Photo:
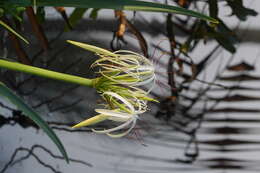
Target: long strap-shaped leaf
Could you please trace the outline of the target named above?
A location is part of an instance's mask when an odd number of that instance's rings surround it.
[[[45,131],[45,132],[51,139],[56,145],[68,163],[69,160],[67,154],[64,147],[59,139],[54,132],[43,119],[26,104],[22,101],[22,99],[17,96],[8,88],[2,83],[0,81],[0,94],[10,100],[13,104],[17,106],[17,108],[24,112],[24,114],[28,116],[31,119],[41,128]]]
[[[219,22],[215,19],[210,17],[193,11],[178,7],[164,4],[149,2],[134,0],[37,0],[37,6],[56,6],[71,7],[88,8],[92,8],[113,9],[120,10],[141,11],[163,12],[169,13],[173,13],[192,16],[195,17],[215,23]],[[31,0],[5,0],[4,4],[8,5],[9,3],[14,4],[18,6],[24,6],[24,7],[33,5]]]
[[[29,42],[23,37],[14,30],[8,25],[1,20],[0,21],[0,25],[1,25],[5,28],[10,32],[12,33],[18,37],[26,43],[29,44]]]

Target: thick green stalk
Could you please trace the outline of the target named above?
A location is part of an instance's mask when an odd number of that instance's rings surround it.
[[[12,62],[4,60],[0,60],[0,68],[3,68],[11,70],[18,71],[26,73],[52,79],[77,84],[86,86],[93,87],[94,83],[94,79],[89,79],[72,75],[56,72],[40,68],[22,64],[14,62]]]

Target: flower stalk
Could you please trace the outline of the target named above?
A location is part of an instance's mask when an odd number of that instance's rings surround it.
[[[53,71],[40,68],[22,64],[20,63],[12,62],[4,60],[0,60],[0,67],[3,68],[11,70],[18,71],[31,74],[33,75],[40,76],[46,78],[63,81],[66,82],[77,84],[85,86],[93,87],[95,79],[89,79],[77,76],[61,73]]]

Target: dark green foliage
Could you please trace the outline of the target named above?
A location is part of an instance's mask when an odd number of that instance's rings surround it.
[[[83,18],[84,13],[89,9],[87,8],[75,8],[69,18],[69,21],[73,29],[74,26],[75,28],[75,26],[78,22],[79,20]],[[69,31],[69,29],[66,25],[65,30],[65,31]]]
[[[227,4],[232,8],[232,15],[236,15],[240,20],[244,21],[246,20],[248,16],[256,16],[258,14],[255,10],[247,8],[243,6],[243,1],[241,0],[226,0]]]

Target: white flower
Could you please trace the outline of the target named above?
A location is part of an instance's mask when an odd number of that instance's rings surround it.
[[[147,111],[147,101],[156,101],[148,96],[148,94],[153,88],[155,81],[155,70],[153,64],[148,59],[141,55],[131,51],[123,50],[113,52],[87,44],[73,41],[67,41],[70,43],[97,54],[100,58],[93,63],[91,67],[99,67],[99,73],[102,75],[93,80],[93,87],[97,89],[97,91],[101,93],[103,98],[106,102],[105,109],[95,109],[99,114],[76,125],[73,128],[92,125],[106,120],[110,120],[116,122],[121,122],[122,124],[110,129],[99,130],[93,129],[94,132],[106,134],[112,137],[121,137],[128,134],[134,127],[138,118],[138,115]],[[148,83],[151,84],[146,91],[138,87],[142,86],[147,87]],[[124,129],[128,129],[126,131],[122,132]]]
[[[111,137],[117,138],[122,137],[126,135],[135,127],[137,119],[138,119],[138,115],[136,114],[134,114],[119,112],[111,110],[100,109],[96,109],[96,112],[103,114],[107,116],[108,116],[108,120],[111,120],[117,122],[122,122],[124,123],[116,127],[104,130],[98,130],[92,129],[93,131],[97,133],[106,134]],[[112,132],[118,131],[126,128],[129,127],[125,132],[120,133],[116,134],[112,134]]]
[[[114,82],[125,85],[130,86],[141,86],[149,84],[153,84],[152,85],[148,90],[149,93],[153,87],[155,80],[156,76],[155,75],[155,70],[153,65],[152,62],[143,56],[134,52],[125,50],[120,50],[112,53],[116,56],[114,56],[106,55],[98,53],[96,54],[100,56],[100,58],[91,66],[93,67],[98,66],[101,68],[100,73],[103,76]]]
[[[125,50],[121,50],[113,52],[94,46],[87,44],[69,40],[67,42],[82,48],[86,50],[91,51],[97,54],[100,58],[92,64],[92,67],[96,67],[96,66],[101,68],[99,72],[102,76],[114,83],[120,84],[133,87],[146,85],[149,84],[153,84],[148,89],[148,94],[152,90],[155,80],[156,76],[155,75],[155,71],[153,63],[145,57],[137,53],[131,51]]]
[[[147,101],[145,100],[138,99],[138,96],[135,96],[136,93],[130,93],[130,96],[123,94],[125,93],[120,93],[124,96],[123,97],[117,93],[113,92],[106,92],[102,95],[105,100],[106,100],[107,104],[106,106],[111,109],[119,109],[124,111],[125,112],[133,114],[133,113],[138,114],[139,114],[143,113],[147,111]]]
[[[126,135],[135,127],[137,119],[138,119],[138,114],[143,113],[142,107],[145,106],[146,108],[146,105],[140,101],[138,101],[139,108],[137,109],[126,99],[115,93],[111,92],[106,92],[102,95],[110,97],[109,98],[111,103],[112,102],[118,102],[115,104],[116,108],[112,110],[106,109],[96,109],[95,111],[99,114],[80,123],[74,126],[73,127],[73,128],[77,128],[79,127],[92,125],[101,122],[105,120],[110,120],[116,122],[123,122],[122,124],[117,126],[117,127],[112,128],[103,130],[99,130],[93,129],[92,130],[97,133],[106,134],[111,137],[117,138],[122,137]],[[123,129],[127,129],[126,131],[119,133],[113,133],[111,132],[122,131]],[[110,104],[109,102],[108,105]],[[124,108],[121,107],[123,106]]]

